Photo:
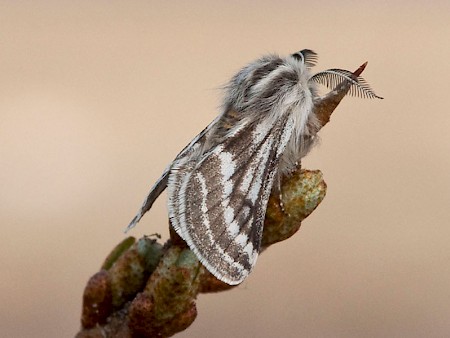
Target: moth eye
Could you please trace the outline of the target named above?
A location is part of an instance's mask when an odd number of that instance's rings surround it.
[[[309,49],[304,49],[300,51],[291,55],[300,62],[302,62],[306,67],[310,68],[316,65],[318,58],[318,54],[313,51]]]

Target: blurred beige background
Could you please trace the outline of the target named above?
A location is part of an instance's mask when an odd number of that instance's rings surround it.
[[[317,70],[338,67],[353,70],[366,60],[370,61],[364,76],[384,101],[346,98],[321,134],[323,143],[304,160],[304,167],[322,170],[328,185],[327,197],[294,238],[273,247],[261,256],[254,272],[239,288],[221,294],[198,297],[198,319],[179,337],[441,337],[450,335],[450,156],[450,121],[448,83],[450,75],[450,3],[446,1],[401,1],[395,2],[357,1],[215,1],[166,2],[144,1],[0,1],[0,220],[2,227],[0,250],[0,332],[2,337],[71,337],[78,331],[82,292],[87,279],[95,272],[110,249],[124,237],[123,229],[136,212],[148,190],[170,160],[218,113],[220,88],[241,66],[267,52],[290,53],[309,47],[320,54]],[[160,232],[167,236],[167,214],[164,194],[132,235]]]

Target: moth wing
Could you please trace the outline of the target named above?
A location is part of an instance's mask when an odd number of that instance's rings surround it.
[[[169,214],[173,227],[195,253],[205,267],[219,279],[231,285],[239,284],[250,272],[256,261],[259,252],[267,203],[269,198],[279,159],[293,130],[289,126],[292,121],[288,115],[271,124],[264,119],[260,122],[246,125],[234,134],[212,148],[195,163],[188,162],[172,167],[169,177],[168,187],[169,203]]]

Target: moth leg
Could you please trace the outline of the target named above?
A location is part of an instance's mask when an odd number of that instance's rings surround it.
[[[281,190],[279,190],[279,205],[281,210],[285,215],[289,216],[289,215],[286,211],[284,207],[283,198],[283,196]]]
[[[290,216],[288,212],[285,210],[283,200],[283,195],[281,187],[282,183],[282,177],[280,173],[278,173],[277,176],[278,176],[276,185],[274,185],[278,191],[278,198],[280,210],[283,211],[281,212],[287,216]]]
[[[279,205],[281,210],[285,215],[289,217],[291,215],[286,210],[284,207],[283,198],[282,187],[281,189],[282,182],[282,178],[280,174],[278,174],[277,185],[279,201]],[[296,160],[294,170],[293,168],[292,172],[297,171],[301,169],[301,164],[298,160],[297,162]]]

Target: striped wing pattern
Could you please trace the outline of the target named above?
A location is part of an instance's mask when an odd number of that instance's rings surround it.
[[[183,163],[181,167],[173,166],[169,178],[168,188],[169,200],[169,213],[172,225],[179,235],[184,239],[206,267],[219,279],[229,284],[238,284],[248,275],[255,263],[259,252],[266,206],[269,198],[279,159],[289,139],[291,129],[287,125],[293,122],[288,114],[271,125],[267,125],[267,120],[247,125],[238,131],[239,135],[228,139],[212,148],[197,163]]]

